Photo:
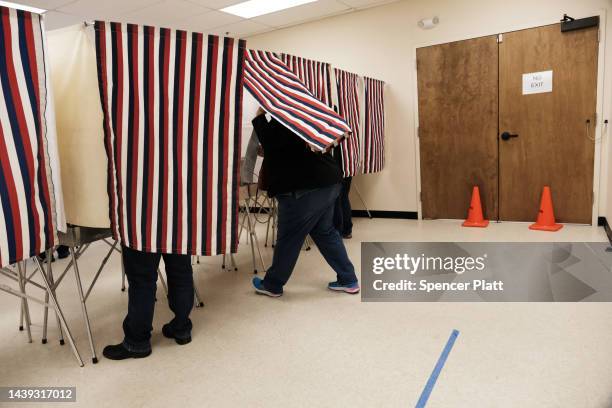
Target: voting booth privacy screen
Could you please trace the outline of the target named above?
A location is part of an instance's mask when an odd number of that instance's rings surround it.
[[[236,251],[237,243],[239,178],[242,100],[242,76],[245,42],[192,32],[138,25],[98,22],[94,23],[99,87],[104,115],[105,146],[108,160],[108,185],[111,225],[114,237],[130,248],[147,252],[200,255],[214,255]]]
[[[114,238],[132,249],[149,252],[201,255],[214,255],[237,251],[239,167],[241,156],[243,85],[262,107],[312,147],[322,151],[338,144],[345,177],[382,170],[384,160],[384,83],[334,68],[330,64],[285,54],[248,50],[244,41],[191,32],[131,24],[96,22],[93,27],[84,23],[45,34],[41,15],[1,7],[0,128],[0,209],[0,265],[8,265],[37,255],[57,244],[56,232],[65,230],[66,221],[72,225],[97,228],[111,228]]]
[[[40,15],[0,6],[0,212],[0,266],[12,264],[39,254],[57,243],[57,229],[65,229],[59,172],[52,98],[47,76],[44,47],[44,31]]]

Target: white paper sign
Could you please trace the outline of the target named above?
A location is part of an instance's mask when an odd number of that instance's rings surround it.
[[[523,95],[537,94],[542,93],[548,93],[552,92],[553,88],[553,70],[548,70],[550,71],[546,71],[531,73],[523,74]]]

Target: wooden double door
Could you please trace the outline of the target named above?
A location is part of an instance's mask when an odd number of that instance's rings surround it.
[[[473,186],[479,186],[486,217],[492,220],[533,221],[537,215],[542,188],[546,185],[551,187],[556,218],[561,222],[590,224],[592,219],[597,86],[598,27],[562,33],[559,24],[417,49],[420,160],[422,214],[425,219],[447,218],[461,219],[466,217]]]

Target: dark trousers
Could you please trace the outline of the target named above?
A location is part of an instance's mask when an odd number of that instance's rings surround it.
[[[129,351],[144,352],[151,350],[150,342],[155,305],[157,273],[161,257],[163,257],[167,276],[169,305],[175,316],[171,323],[173,331],[178,335],[190,334],[192,326],[189,316],[193,307],[194,295],[193,273],[190,255],[180,255],[149,253],[133,250],[124,246],[122,246],[122,257],[126,274],[129,284],[128,295],[129,293],[128,312],[123,323],[123,328],[125,337],[123,344]]]
[[[334,223],[335,227],[343,237],[347,236],[352,234],[353,223],[352,222],[352,211],[349,196],[352,180],[352,176],[347,178],[344,178],[341,184],[341,190],[335,204],[334,215]]]
[[[309,191],[278,195],[278,236],[274,252],[272,266],[268,269],[263,283],[265,288],[276,293],[282,293],[283,287],[289,279],[292,273],[307,235],[311,236],[324,258],[337,274],[338,281],[342,284],[352,284],[357,282],[354,267],[349,259],[341,237],[333,223],[333,216],[335,203],[340,191],[340,183],[332,186]]]

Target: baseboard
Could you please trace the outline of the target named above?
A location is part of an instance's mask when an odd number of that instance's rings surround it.
[[[398,211],[383,211],[373,210],[369,212],[373,218],[401,219],[409,219],[414,220],[418,219],[418,212]],[[369,217],[367,210],[352,210],[352,217]]]

